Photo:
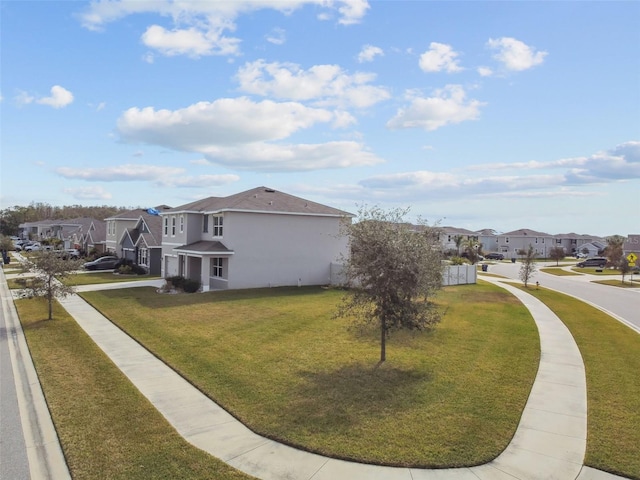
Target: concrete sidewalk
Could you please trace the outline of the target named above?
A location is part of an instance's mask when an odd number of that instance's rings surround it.
[[[490,463],[477,467],[435,470],[373,466],[328,458],[289,447],[255,434],[168,367],[76,295],[61,300],[62,304],[96,343],[188,442],[242,471],[261,479],[270,480],[297,479],[330,480],[373,479],[396,480],[467,479],[471,480],[532,479],[573,479],[590,480],[620,478],[583,466],[586,443],[586,385],[584,367],[580,353],[568,329],[545,305],[530,295],[509,285],[489,279],[520,299],[531,312],[539,330],[541,342],[541,358],[539,370],[515,436],[505,451]]]

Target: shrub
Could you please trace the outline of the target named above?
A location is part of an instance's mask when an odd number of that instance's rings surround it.
[[[200,288],[201,284],[200,285],[200,281],[188,279],[185,279],[183,283],[183,287],[184,292],[189,293],[193,293],[197,292]]]
[[[120,274],[131,274],[132,272],[132,267],[129,265],[125,264],[118,266],[117,272]]]

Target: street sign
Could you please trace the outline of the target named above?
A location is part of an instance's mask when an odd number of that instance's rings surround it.
[[[635,253],[631,252],[626,257],[629,262],[629,266],[633,267],[634,265],[635,267],[635,263],[638,257],[637,256]]]

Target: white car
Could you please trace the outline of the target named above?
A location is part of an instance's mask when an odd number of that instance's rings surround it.
[[[24,247],[24,251],[38,251],[42,249],[41,245],[39,242],[35,242],[31,244]]]

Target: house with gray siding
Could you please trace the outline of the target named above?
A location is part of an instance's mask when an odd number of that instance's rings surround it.
[[[162,277],[180,276],[201,282],[202,291],[285,286],[321,285],[331,283],[331,264],[347,252],[348,240],[340,234],[342,221],[351,221],[353,214],[265,187],[260,187],[226,197],[210,197],[161,212],[162,224]]]

